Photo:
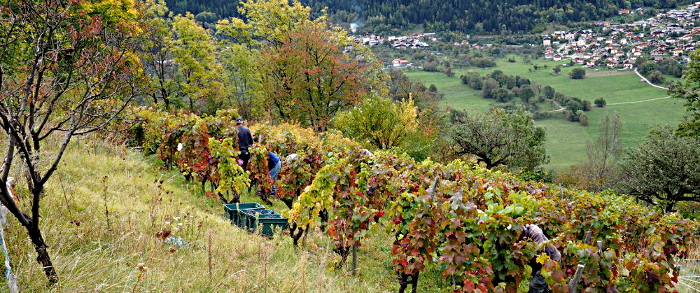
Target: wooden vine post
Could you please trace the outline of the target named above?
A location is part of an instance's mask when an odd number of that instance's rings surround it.
[[[577,267],[574,277],[570,282],[569,285],[569,292],[572,293],[576,293],[576,289],[577,285],[581,278],[583,271],[585,267],[585,264],[578,264]],[[590,230],[586,232],[585,236],[584,243],[587,244],[589,243],[591,239],[592,231]],[[600,251],[602,247],[602,241],[598,241],[598,247]]]
[[[355,275],[357,268],[357,247],[358,247],[357,243],[355,243],[352,248],[352,274]]]

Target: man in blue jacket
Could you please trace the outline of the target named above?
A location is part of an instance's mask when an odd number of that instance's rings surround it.
[[[241,118],[236,118],[236,126],[238,137],[238,141],[240,153],[239,157],[242,161],[242,168],[247,171],[247,166],[250,156],[249,148],[253,143],[253,137],[248,127],[243,126],[244,120]]]

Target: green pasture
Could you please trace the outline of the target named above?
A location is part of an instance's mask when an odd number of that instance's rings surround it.
[[[519,75],[543,86],[551,86],[558,92],[593,102],[597,98],[604,97],[608,105],[604,108],[595,107],[587,114],[589,121],[589,127],[583,127],[578,124],[560,119],[537,120],[536,124],[547,129],[547,150],[552,160],[546,167],[553,169],[559,169],[586,161],[586,144],[597,137],[598,126],[605,113],[618,114],[622,123],[621,143],[625,147],[636,147],[644,140],[650,128],[659,125],[668,125],[675,126],[680,120],[685,112],[682,100],[669,98],[665,90],[656,88],[644,82],[640,82],[640,78],[630,70],[624,71],[612,69],[587,70],[586,78],[579,80],[570,79],[567,73],[577,67],[563,67],[559,75],[552,75],[555,65],[569,63],[565,61],[551,61],[543,59],[532,59],[529,64],[525,64],[520,57],[515,56],[517,62],[509,62],[505,59],[499,60],[497,67],[484,69],[456,69],[454,77],[449,77],[442,73],[435,72],[407,71],[406,76],[429,85],[435,84],[439,92],[445,95],[444,104],[453,108],[477,111],[486,111],[494,101],[482,99],[479,93],[460,83],[459,76],[468,71],[476,71],[483,75],[499,69],[507,74]],[[533,65],[538,65],[541,69],[535,70]]]
[[[463,74],[464,70],[453,77],[449,77],[442,73],[430,72],[415,70],[404,72],[408,77],[416,81],[420,81],[427,86],[434,84],[437,88],[439,93],[444,94],[444,104],[448,106],[459,109],[467,109],[479,111],[486,111],[490,109],[490,105],[496,101],[481,98],[480,91],[476,91],[461,83],[459,76]]]

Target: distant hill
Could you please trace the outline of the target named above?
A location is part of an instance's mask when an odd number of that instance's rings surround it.
[[[549,23],[558,23],[562,24],[600,20],[618,14],[624,9],[635,13],[637,8],[644,8],[646,14],[653,13],[653,9],[669,9],[694,2],[693,0],[592,0],[588,1],[578,0],[350,0],[346,1],[328,0],[302,0],[302,4],[311,7],[316,14],[326,6],[333,22],[344,24],[357,23],[367,31],[386,32],[411,28],[421,24],[425,30],[436,31],[457,31],[469,34],[486,34],[536,32],[540,31]],[[183,14],[187,11],[199,16],[200,21],[210,22],[216,18],[239,16],[237,10],[238,2],[229,0],[166,0],[169,9],[175,13]]]

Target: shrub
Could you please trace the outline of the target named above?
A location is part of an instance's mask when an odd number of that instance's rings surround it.
[[[605,99],[601,97],[597,99],[594,102],[594,104],[598,107],[605,107],[607,103]]]

